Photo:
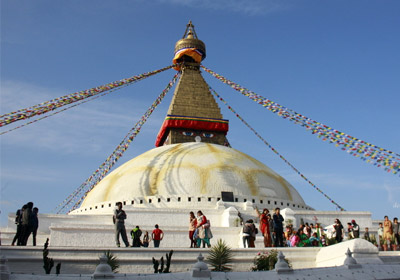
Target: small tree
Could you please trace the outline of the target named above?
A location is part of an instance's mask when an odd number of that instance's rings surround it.
[[[118,269],[120,265],[119,266],[119,261],[115,255],[110,252],[110,249],[103,253],[106,255],[107,259],[107,264],[110,265],[111,268],[114,273],[117,273],[117,269]]]
[[[49,246],[49,238],[47,238],[45,244],[44,243],[43,256],[43,260],[44,264],[43,267],[45,271],[46,274],[50,274],[51,271],[54,265],[54,263],[53,259],[48,257],[49,253],[48,244]]]
[[[231,265],[229,265],[233,260],[233,254],[231,249],[222,239],[218,239],[217,244],[211,247],[209,255],[207,258],[207,262],[213,267],[212,271],[230,271],[232,270]]]

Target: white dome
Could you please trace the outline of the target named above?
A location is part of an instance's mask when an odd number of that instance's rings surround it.
[[[220,197],[222,192],[233,192],[233,195],[241,197],[245,196],[269,199],[279,199],[299,205],[305,205],[304,201],[297,191],[286,180],[259,161],[235,149],[215,144],[193,142],[162,146],[148,151],[122,165],[107,176],[89,192],[82,204],[81,208],[108,201],[120,201],[129,200],[139,197],[158,196],[163,197],[186,196],[197,196]]]

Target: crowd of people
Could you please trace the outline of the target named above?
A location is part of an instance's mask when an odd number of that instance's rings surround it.
[[[113,215],[113,222],[115,226],[115,239],[117,247],[120,247],[120,235],[126,247],[149,247],[150,242],[153,241],[154,247],[156,248],[160,246],[160,243],[164,236],[164,232],[160,229],[158,224],[156,224],[150,238],[149,231],[145,231],[143,238],[141,238],[142,234],[142,231],[139,226],[137,226],[131,230],[130,234],[132,239],[132,245],[130,246],[127,236],[125,225],[125,221],[127,217],[126,213],[122,208],[122,202],[116,202],[116,208]]]
[[[271,216],[269,209],[264,209],[261,213],[256,209],[259,219],[259,229],[263,239],[264,247],[289,247],[326,246],[328,237],[325,231],[319,224],[306,223],[301,224],[297,230],[290,224],[286,225],[285,230],[283,225],[284,219],[280,212],[280,208],[276,208]],[[33,202],[29,202],[16,211],[15,222],[17,229],[11,245],[26,246],[32,233],[32,244],[36,247],[36,236],[39,225],[38,213],[39,209],[33,206]],[[194,212],[189,212],[189,230],[190,248],[211,247],[210,239],[213,237],[211,230],[210,220],[199,210],[195,216]],[[152,240],[155,248],[159,247],[164,237],[164,232],[160,229],[157,223],[150,235],[148,231],[143,232],[138,225],[130,231],[132,242],[131,247],[149,247]],[[379,223],[378,234],[378,240],[384,249],[393,244],[397,247],[400,243],[399,228],[398,218],[395,217],[392,223],[385,215],[383,223]],[[125,227],[125,221],[127,217],[121,202],[117,202],[113,217],[113,222],[115,226],[115,237],[116,245],[120,248],[120,236],[126,247],[130,247]],[[252,218],[243,223],[242,239],[244,248],[254,248],[256,237],[259,232]],[[342,242],[346,235],[346,231],[340,220],[336,219],[333,225],[332,238],[338,243]],[[353,220],[347,223],[347,239],[360,238],[360,226]],[[368,227],[365,227],[363,238],[370,241],[371,237]]]
[[[39,210],[37,207],[33,207],[33,202],[29,202],[21,207],[23,208],[16,210],[15,223],[17,227],[17,230],[12,242],[11,246],[26,246],[29,238],[32,233],[33,246],[36,246],[36,238],[37,232],[39,225],[38,214]]]
[[[120,248],[120,237],[121,237],[126,247],[149,247],[150,242],[152,241],[155,248],[159,247],[164,236],[163,232],[156,223],[155,227],[150,236],[148,231],[146,230],[142,239],[142,231],[138,225],[130,231],[132,239],[132,245],[130,246],[127,236],[125,225],[125,221],[127,217],[126,212],[121,208],[123,207],[121,202],[117,202],[116,205],[113,216],[113,222],[115,226],[115,237],[116,245]],[[213,237],[210,226],[210,222],[200,209],[195,217],[194,212],[190,212],[189,217],[189,230],[190,248],[211,247],[210,239]]]

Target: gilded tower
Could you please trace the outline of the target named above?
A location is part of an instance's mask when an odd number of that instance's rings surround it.
[[[223,145],[227,145],[226,135],[228,131],[228,120],[223,119],[220,109],[209,89],[208,85],[203,78],[200,71],[200,63],[206,56],[206,48],[204,43],[198,38],[191,20],[187,25],[185,32],[181,40],[176,43],[173,63],[177,65],[173,68],[181,72],[181,76],[176,88],[167,114],[156,140],[156,146],[190,142],[203,142]]]

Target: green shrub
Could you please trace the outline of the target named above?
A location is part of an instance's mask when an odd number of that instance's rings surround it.
[[[119,272],[116,270],[118,269],[120,265],[119,266],[119,261],[115,255],[110,252],[110,250],[108,250],[103,253],[106,255],[107,259],[107,264],[110,265],[111,268],[114,273],[115,273]]]
[[[232,269],[231,265],[229,265],[233,260],[233,254],[231,249],[222,239],[218,239],[217,244],[211,247],[210,252],[207,258],[207,262],[213,267],[212,271],[231,271]]]

